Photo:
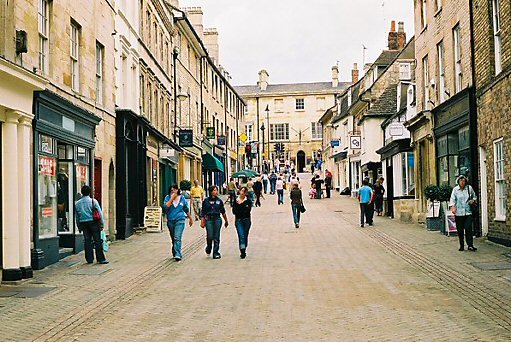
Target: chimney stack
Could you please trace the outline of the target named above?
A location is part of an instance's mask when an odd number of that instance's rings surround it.
[[[198,34],[202,41],[203,39],[204,41],[204,35],[203,16],[203,12],[201,7],[187,7],[182,9],[186,14],[190,22],[195,30]]]
[[[339,75],[339,71],[337,66],[333,66],[332,69],[332,87],[337,88],[339,84],[339,78],[338,80]]]
[[[217,65],[218,66],[220,62],[219,59],[219,34],[216,28],[206,28],[208,29],[204,29],[203,34],[204,40],[204,44],[206,47],[210,56],[213,60],[216,66]]]
[[[259,78],[258,85],[261,91],[266,91],[268,84],[269,79],[269,75],[267,71],[263,69],[259,73]]]
[[[358,82],[359,78],[359,72],[357,63],[354,63],[352,73],[352,83],[354,84]]]
[[[396,25],[395,21],[392,21],[391,23],[391,27],[390,31],[388,35],[388,49],[391,50],[397,50],[399,49],[398,40],[398,32],[396,32]]]
[[[407,40],[406,39],[406,34],[404,30],[404,22],[399,22],[398,25],[398,31],[397,35],[398,39],[398,46],[399,50],[400,50],[404,49]]]

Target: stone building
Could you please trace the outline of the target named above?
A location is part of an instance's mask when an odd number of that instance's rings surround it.
[[[287,160],[295,164],[298,172],[302,172],[309,169],[312,162],[322,158],[322,141],[323,129],[318,121],[327,109],[335,105],[337,95],[343,92],[350,83],[338,81],[338,69],[335,65],[332,69],[332,82],[284,84],[270,84],[267,70],[260,70],[259,79],[256,86],[237,86],[236,89],[247,102],[244,131],[248,137],[248,142],[254,143],[252,153],[256,157],[246,159],[249,164],[256,167],[262,164],[262,160],[275,160],[276,156],[274,148],[274,143],[283,143],[285,152],[279,155],[282,163]]]
[[[509,76],[511,72],[511,42],[509,38],[511,33],[511,3],[499,0],[486,1],[474,0],[473,5],[473,29],[475,77],[477,88],[476,92],[478,108],[478,138],[479,150],[481,221],[482,233],[488,236],[489,240],[511,246],[511,226],[510,221],[511,211],[510,186],[511,164],[508,158],[511,154],[511,107],[510,103],[511,83]]]
[[[458,174],[464,174],[468,176],[472,185],[477,189],[477,157],[474,88],[471,66],[471,41],[469,0],[451,0],[437,1],[415,0],[415,30],[416,34],[415,49],[417,65],[415,70],[417,87],[417,115],[407,121],[406,126],[412,133],[411,139],[416,159],[417,207],[419,221],[424,221],[427,210],[427,203],[423,194],[424,188],[429,184],[447,184],[454,185]]]
[[[12,139],[9,148],[16,153],[3,154],[4,166],[7,158],[12,172],[17,166],[19,175],[6,185],[19,186],[19,192],[9,188],[10,198],[15,195],[16,201],[4,201],[2,211],[17,212],[24,217],[9,218],[9,231],[1,240],[10,242],[3,253],[8,263],[4,268],[5,279],[15,280],[28,275],[19,271],[21,267],[39,269],[58,261],[61,257],[83,250],[83,235],[78,231],[74,217],[74,203],[83,185],[94,185],[94,195],[101,203],[109,231],[114,222],[112,199],[115,189],[110,171],[115,162],[114,45],[114,9],[109,1],[104,0],[96,1],[92,7],[89,1],[58,1],[40,0],[29,1],[3,2],[0,6],[0,52],[4,66],[16,71],[17,75],[10,73],[10,77],[16,77],[21,90],[17,96],[23,99],[17,107],[12,107],[6,112],[5,134],[1,134],[3,140]],[[19,258],[11,254],[17,240],[12,233],[19,227],[21,232]],[[31,204],[17,208],[12,207],[21,199]],[[15,129],[14,124],[16,120],[29,128]],[[11,144],[17,138],[19,142],[18,147]],[[12,115],[10,110],[15,109],[18,114]],[[31,264],[26,262],[31,254]]]

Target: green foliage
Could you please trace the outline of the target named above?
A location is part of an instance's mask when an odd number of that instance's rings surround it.
[[[443,202],[445,201],[449,201],[453,188],[448,184],[444,184],[440,186],[439,187],[439,196],[438,200]]]
[[[182,180],[179,185],[181,190],[183,191],[187,191],[191,190],[192,185],[191,181],[187,180]]]
[[[438,186],[430,184],[431,185],[427,185],[424,190],[424,194],[427,200],[434,201],[439,200],[440,190]]]

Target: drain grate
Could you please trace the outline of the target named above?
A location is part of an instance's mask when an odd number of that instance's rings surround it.
[[[57,287],[2,287],[0,290],[0,297],[6,297],[27,298],[35,298],[52,291]]]
[[[110,269],[94,268],[83,268],[85,269],[80,269],[73,272],[70,274],[77,275],[88,275],[86,276],[100,275],[110,271]]]
[[[511,269],[511,263],[509,262],[480,262],[476,263],[471,263],[471,265],[481,270],[487,271],[496,270],[507,270]]]

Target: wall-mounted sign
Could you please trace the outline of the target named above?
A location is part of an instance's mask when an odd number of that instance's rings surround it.
[[[404,129],[403,124],[399,123],[394,123],[389,125],[389,135],[392,136],[403,136],[403,133]]]
[[[193,147],[193,130],[188,129],[186,130],[180,130],[179,133],[179,146],[182,147]]]
[[[361,136],[351,136],[350,139],[350,149],[361,149]]]
[[[167,159],[175,157],[175,152],[176,152],[172,147],[168,145],[165,145],[160,148],[160,158]]]
[[[339,147],[341,142],[339,141],[341,140],[331,140],[330,144],[332,148],[337,147]]]
[[[217,145],[221,146],[225,146],[226,144],[226,136],[224,135],[219,135],[217,138]]]
[[[209,139],[215,139],[215,127],[207,127],[206,130],[206,138]]]

